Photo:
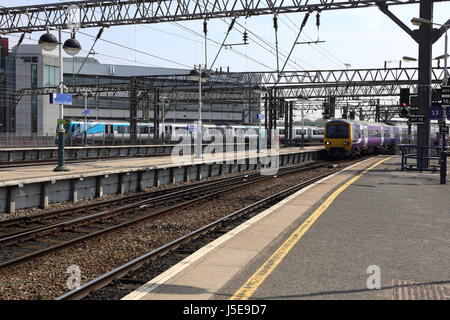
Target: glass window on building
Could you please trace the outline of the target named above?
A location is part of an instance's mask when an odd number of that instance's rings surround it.
[[[44,87],[55,87],[59,85],[60,79],[59,71],[59,67],[44,65],[44,76],[43,74]]]

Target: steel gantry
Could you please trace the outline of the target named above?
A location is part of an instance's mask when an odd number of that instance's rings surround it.
[[[0,32],[9,33],[43,31],[53,27],[61,27],[66,28],[67,23],[71,22],[66,10],[69,6],[76,5],[79,9],[79,24],[81,28],[88,28],[92,27],[158,23],[163,22],[192,20],[242,16],[253,16],[258,15],[333,10],[360,8],[365,8],[382,4],[384,8],[395,5],[412,4],[421,2],[417,0],[307,0],[271,0],[253,1],[231,0],[227,1],[219,0],[167,0],[163,1],[155,0],[85,0],[83,1],[70,1],[54,3],[4,8],[0,8]]]

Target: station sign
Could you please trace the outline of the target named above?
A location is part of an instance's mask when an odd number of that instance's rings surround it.
[[[90,110],[88,109],[83,109],[82,114],[85,115],[89,115],[90,114]]]
[[[198,128],[194,125],[188,125],[187,128],[188,131],[191,132],[198,130],[196,129]]]
[[[441,94],[442,106],[445,107],[450,107],[450,86],[442,86],[441,89],[442,90]]]
[[[49,96],[49,100],[50,104],[57,104],[72,105],[73,99],[72,95],[71,94],[55,93],[51,93]]]
[[[439,120],[443,118],[443,108],[440,106],[438,106],[434,105],[429,108],[429,119],[432,120]]]
[[[265,117],[265,115],[263,114],[258,114],[257,117],[258,120],[263,120]]]
[[[439,133],[442,134],[449,134],[449,127],[444,125],[445,126],[440,126],[439,129]]]
[[[407,121],[411,124],[417,124],[415,125],[421,124],[425,124],[425,116],[423,115],[410,115],[409,117],[409,121]]]

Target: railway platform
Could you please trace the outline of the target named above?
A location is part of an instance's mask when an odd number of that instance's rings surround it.
[[[310,186],[297,192],[217,239],[123,298],[124,300],[283,299],[390,299],[399,300],[422,299],[450,299],[450,257],[449,235],[450,219],[448,205],[450,185],[439,185],[439,174],[424,173],[420,174],[400,171],[400,157],[377,156],[363,161],[321,180]]]
[[[192,156],[182,156],[174,159],[171,155],[108,160],[102,160],[69,164],[70,172],[53,172],[55,164],[29,166],[9,168],[0,168],[0,212],[14,213],[16,209],[35,207],[47,209],[50,203],[69,201],[76,202],[81,199],[102,197],[103,195],[139,191],[149,188],[171,183],[187,182],[224,174],[258,169],[259,164],[258,160],[266,156],[273,157],[279,166],[313,160],[322,158],[323,146],[312,146],[302,149],[297,147],[287,148],[282,148],[273,153],[259,153],[255,150],[238,151],[223,153],[213,153],[200,158]]]
[[[134,157],[150,157],[168,155],[179,144],[139,144],[137,145],[103,145],[81,146],[65,146],[65,160],[106,159]],[[45,147],[18,147],[0,148],[0,164],[7,163],[26,162],[30,163],[33,162],[58,159],[58,146],[47,146]],[[236,143],[234,146],[235,150],[239,148],[249,148],[248,145]],[[192,154],[194,151],[194,145],[189,145]],[[208,145],[204,143],[203,148],[205,149]]]

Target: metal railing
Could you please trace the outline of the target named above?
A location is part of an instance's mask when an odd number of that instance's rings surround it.
[[[56,136],[47,134],[43,136],[31,135],[24,135],[20,133],[11,133],[8,132],[4,133],[0,133],[0,148],[8,148],[31,147],[49,147],[56,146],[55,142],[56,140]]]
[[[441,184],[445,184],[446,182],[448,147],[443,148],[442,146],[421,146],[410,144],[398,145],[402,155],[401,166],[401,170],[406,170],[424,172],[422,171],[440,172]],[[407,162],[412,158],[413,162]]]

